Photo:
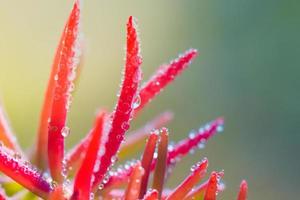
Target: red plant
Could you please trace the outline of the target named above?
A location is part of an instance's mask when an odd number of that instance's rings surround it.
[[[174,200],[183,199],[187,200],[192,199],[214,200],[223,188],[220,182],[223,172],[212,172],[208,180],[198,186],[198,184],[206,175],[209,162],[206,158],[192,167],[190,175],[175,189],[166,189],[167,171],[177,163],[184,156],[197,147],[202,148],[204,143],[223,128],[223,119],[219,118],[206,125],[185,139],[174,145],[169,145],[169,134],[167,128],[160,128],[172,119],[172,114],[167,111],[141,129],[128,136],[125,135],[130,127],[130,123],[144,107],[183,71],[197,55],[197,50],[193,49],[187,51],[168,64],[161,66],[149,80],[141,86],[141,65],[142,61],[136,23],[134,17],[129,17],[127,25],[127,37],[126,60],[124,68],[124,75],[119,97],[114,111],[110,114],[103,111],[100,111],[91,130],[81,142],[65,155],[64,143],[69,131],[66,122],[74,80],[76,75],[76,68],[80,61],[81,46],[80,41],[80,28],[81,12],[80,1],[76,0],[63,32],[56,52],[41,114],[35,153],[27,158],[15,139],[2,110],[0,110],[0,171],[11,179],[3,178],[1,182],[4,189],[0,191],[0,199],[9,199],[5,193],[12,190],[11,195],[15,198],[31,198],[35,195],[44,199],[62,199],[81,200],[97,198],[134,200],[139,199],[159,199]],[[123,160],[129,156],[131,149],[140,150],[140,146],[147,139],[145,149],[141,159],[118,167],[114,171],[113,166],[118,159],[118,153]],[[237,200],[247,200],[247,183],[242,181]],[[29,190],[32,194],[28,195],[23,189]],[[10,179],[21,185],[17,187]],[[128,137],[126,143],[122,143],[125,137]],[[39,168],[34,167],[31,161]],[[49,169],[50,175],[46,175]],[[152,179],[152,185],[148,184]]]

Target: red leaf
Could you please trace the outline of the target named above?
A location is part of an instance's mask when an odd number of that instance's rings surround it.
[[[161,198],[163,187],[165,179],[165,175],[167,164],[168,143],[168,130],[165,128],[164,127],[161,131],[160,136],[160,141],[158,147],[158,153],[157,162],[155,168],[153,179],[153,183],[152,188],[157,190],[159,198]]]
[[[5,146],[22,154],[23,154],[19,145],[18,144],[16,139],[10,127],[4,111],[0,105],[0,140]]]
[[[208,165],[208,163],[207,158],[200,162],[202,163],[198,163],[192,167],[192,171],[190,175],[171,193],[167,198],[166,200],[172,200],[183,199],[189,192],[204,176],[206,172]]]
[[[35,169],[26,161],[25,162],[21,160],[17,154],[14,154],[7,149],[1,146],[0,149],[0,171],[23,186],[32,192],[39,196],[43,198],[46,198],[51,190],[51,186],[50,185],[42,176],[39,172]]]
[[[140,192],[139,196],[140,200],[145,194],[147,189],[148,181],[151,169],[151,167],[153,156],[155,151],[158,138],[158,132],[152,132],[149,137],[143,154],[142,159],[142,167],[144,168],[145,172],[142,179]]]
[[[64,138],[69,130],[66,126],[67,113],[71,102],[71,92],[73,89],[73,85],[72,81],[74,80],[76,67],[78,64],[79,51],[80,43],[79,25],[80,17],[80,2],[81,1],[77,0],[74,5],[73,9],[71,13],[68,21],[65,27],[64,34],[65,34],[61,41],[62,45],[60,52],[59,60],[57,64],[59,65],[57,72],[54,77],[55,81],[53,101],[51,106],[52,108],[49,120],[48,139],[48,161],[52,178],[56,181],[60,183],[62,182],[64,178],[62,173],[64,169],[63,163],[64,153]]]
[[[204,198],[204,200],[216,200],[218,184],[218,174],[216,172],[212,172],[208,183]]]
[[[183,70],[187,68],[189,64],[197,54],[197,50],[193,49],[187,51],[182,55],[181,55],[176,59],[170,62],[170,64],[161,66],[150,79],[148,82],[143,85],[139,93],[139,106],[134,110],[134,114],[135,114],[139,111],[149,102],[157,95],[161,92],[160,91],[164,88],[176,78]]]
[[[40,115],[40,121],[39,123],[37,140],[35,152],[35,162],[40,169],[45,169],[47,161],[47,157],[48,131],[48,119],[50,118],[54,99],[59,97],[57,93],[58,92],[54,93],[57,87],[57,79],[59,74],[60,68],[66,67],[67,63],[70,58],[76,59],[74,53],[75,53],[72,49],[73,44],[73,40],[77,39],[78,35],[77,30],[78,32],[79,14],[80,14],[79,7],[80,0],[77,0],[68,20],[60,39],[59,43],[57,47],[52,66],[51,72],[46,90],[42,109]],[[73,77],[74,73],[69,73],[71,79]],[[75,51],[79,51],[78,47]],[[68,87],[71,85],[67,83]],[[73,37],[71,35],[73,31]],[[63,77],[59,77],[61,79]]]
[[[80,200],[81,199],[89,199],[90,197],[91,187],[91,183],[93,172],[97,157],[101,142],[103,138],[102,133],[103,135],[103,130],[105,119],[105,114],[106,113],[102,112],[98,116],[95,123],[94,128],[92,131],[92,137],[88,146],[86,154],[81,166],[75,178],[74,185],[74,191],[72,197],[72,199],[76,200],[76,199]]]
[[[196,147],[199,146],[204,145],[206,141],[222,129],[223,125],[224,122],[222,118],[219,118],[214,121],[210,123],[203,128],[199,129],[198,133],[193,133],[189,135],[189,138],[183,140],[174,146],[174,148],[170,149],[168,153],[168,161],[167,159],[168,164],[172,164],[177,161],[175,160],[187,154]]]
[[[185,200],[193,200],[198,198],[198,199],[202,197],[202,199],[207,188],[208,184],[209,181],[207,181],[203,183],[191,191],[184,199]]]
[[[104,176],[108,169],[112,164],[122,141],[123,141],[125,132],[129,129],[130,118],[133,107],[134,101],[136,97],[138,85],[140,81],[141,77],[141,71],[140,66],[142,61],[141,60],[140,54],[138,37],[135,23],[133,17],[130,17],[127,24],[127,46],[126,59],[125,72],[122,86],[118,102],[116,108],[114,112],[110,130],[109,132],[108,139],[105,145],[105,151],[104,155],[100,158],[100,166],[99,170],[95,174],[95,180],[93,184],[94,188],[98,186],[101,182],[103,180]]]
[[[243,180],[240,185],[240,188],[239,193],[237,199],[238,200],[247,200],[248,186],[246,181],[244,180]]]
[[[208,179],[207,181],[206,181],[189,192],[189,194],[183,199],[186,200],[191,200],[198,199],[202,198],[203,200],[209,181]],[[220,192],[224,190],[224,185],[222,184],[218,184],[218,186],[217,191]],[[218,175],[220,177],[224,176],[223,175],[223,172],[219,172]]]
[[[135,166],[131,175],[129,183],[127,188],[125,192],[125,200],[137,200],[139,196],[141,184],[141,180],[144,173],[144,171],[143,167],[142,167],[140,162],[138,162]]]

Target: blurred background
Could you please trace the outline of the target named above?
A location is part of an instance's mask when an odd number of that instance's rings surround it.
[[[85,0],[84,4],[83,19],[83,28],[86,40],[85,64],[75,93],[68,124],[72,130],[67,142],[69,147],[80,139],[88,131],[97,108],[105,107],[111,110],[116,102],[116,95],[119,88],[123,63],[125,40],[125,25],[129,14],[137,17],[139,25],[143,59],[144,81],[161,64],[167,62],[190,47],[199,49],[200,55],[186,72],[153,101],[133,123],[132,129],[139,127],[164,110],[172,110],[175,114],[175,120],[168,126],[171,132],[171,138],[176,141],[187,136],[189,131],[219,116],[224,116],[226,121],[225,131],[209,141],[204,150],[198,151],[179,164],[169,185],[174,186],[188,173],[191,165],[206,155],[210,161],[210,170],[225,170],[226,191],[220,195],[220,199],[235,199],[240,181],[244,178],[248,180],[250,189],[249,199],[297,199],[300,175],[300,161],[299,157],[300,135],[299,75],[300,71],[300,22],[300,1],[262,0],[216,0],[206,1],[200,0],[132,1]],[[64,24],[72,5],[72,0],[33,1],[0,0],[0,96],[23,148],[29,148],[35,140],[39,114],[55,49]]]

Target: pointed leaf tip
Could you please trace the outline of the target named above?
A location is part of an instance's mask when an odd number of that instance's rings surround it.
[[[68,60],[72,60],[72,64],[76,64],[79,60],[78,58],[82,47],[79,43],[80,38],[80,34],[78,30],[80,21],[80,1],[75,1],[75,2],[64,29],[62,34],[55,54],[49,79],[40,116],[37,140],[35,149],[34,160],[36,164],[40,169],[45,170],[48,159],[47,153],[48,149],[47,147],[48,139],[48,120],[50,117],[52,111],[53,101],[59,97],[57,93],[55,94],[57,80],[61,65],[65,65]],[[73,33],[75,34],[76,47],[72,49],[70,43],[74,42],[74,38],[69,35]],[[69,78],[71,79],[75,78],[75,69],[69,74]],[[68,106],[71,101],[66,105]]]
[[[166,65],[162,65],[154,74],[142,87],[139,92],[140,101],[140,105],[134,110],[134,114],[135,114],[139,111],[157,95],[169,84],[185,69],[186,69],[191,62],[196,56],[197,54],[197,50],[195,49],[190,49],[181,55],[176,59],[172,61],[168,64]]]
[[[220,175],[216,172],[212,172],[208,183],[204,198],[204,200],[216,200],[216,198],[218,190],[218,184],[220,177]]]
[[[160,140],[158,146],[158,152],[157,150],[158,155],[154,173],[152,188],[157,190],[158,192],[159,199],[161,198],[164,184],[165,182],[166,171],[167,165],[167,159],[168,147],[169,137],[169,133],[167,128],[162,128],[160,132]]]
[[[141,182],[142,177],[144,173],[144,170],[140,162],[138,162],[135,166],[131,175],[129,183],[127,188],[125,192],[125,200],[134,200],[138,199],[140,190]]]
[[[237,200],[247,200],[248,186],[247,182],[245,181],[247,180],[243,180],[240,185],[240,188]]]
[[[204,176],[206,172],[208,165],[208,161],[205,157],[202,161],[194,165],[191,169],[191,173],[175,190],[168,196],[166,200],[172,200],[183,199],[192,189]]]
[[[145,194],[147,189],[148,181],[151,170],[151,166],[158,139],[158,133],[154,131],[152,132],[151,132],[146,145],[142,158],[142,167],[144,168],[145,172],[142,178],[141,187],[139,197],[139,199],[143,198],[143,197]]]
[[[54,80],[53,99],[51,103],[51,107],[48,131],[48,161],[51,175],[53,179],[59,183],[63,181],[64,177],[63,172],[65,167],[63,163],[64,153],[64,138],[68,135],[69,130],[66,126],[67,113],[71,102],[71,94],[74,85],[73,82],[76,76],[76,69],[79,61],[79,57],[81,52],[80,47],[80,32],[79,28],[80,20],[80,12],[78,2],[80,1],[76,1],[66,24],[61,41],[62,42],[57,64],[57,73],[53,76]]]
[[[223,118],[217,118],[217,119],[199,129],[197,132],[191,132],[188,138],[182,140],[176,144],[173,148],[169,150],[168,155],[168,164],[174,164],[178,158],[179,158],[187,154],[196,147],[203,148],[204,148],[205,144],[207,141],[209,139],[217,133],[223,130],[223,122],[224,124]]]
[[[140,66],[142,61],[139,52],[139,42],[136,27],[133,22],[133,18],[130,16],[127,26],[127,39],[126,60],[124,72],[124,76],[122,85],[118,101],[114,112],[112,117],[111,126],[108,135],[108,139],[105,145],[105,149],[109,149],[109,151],[105,151],[104,155],[100,158],[100,166],[99,170],[95,172],[95,179],[93,185],[94,190],[102,181],[104,176],[108,169],[113,163],[115,157],[124,138],[125,132],[129,129],[132,112],[134,105],[134,100],[136,99],[137,91],[141,77],[141,70]]]

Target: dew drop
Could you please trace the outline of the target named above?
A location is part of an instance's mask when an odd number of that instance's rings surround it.
[[[195,137],[195,132],[193,131],[189,133],[189,137],[190,139],[194,139]]]
[[[117,158],[118,157],[114,156],[111,158],[111,162],[114,163],[116,162]]]
[[[193,149],[190,149],[189,153],[192,154],[196,153],[195,152],[195,149],[191,148]]]
[[[90,200],[94,200],[95,195],[93,194],[95,193],[90,193]]]
[[[197,145],[199,149],[201,149],[205,148],[206,140],[207,139],[202,138],[198,144],[199,145]]]
[[[102,185],[101,183],[98,188],[100,190],[102,190],[104,187],[103,183]]]
[[[140,106],[141,102],[141,98],[139,94],[135,99],[132,105],[132,109],[136,109]]]
[[[224,126],[222,125],[218,125],[217,128],[217,132],[223,132],[224,128]]]
[[[193,165],[190,169],[191,172],[194,172],[196,170],[197,166],[195,165]]]
[[[130,126],[128,122],[123,122],[121,126],[122,129],[127,131],[128,130]]]
[[[68,136],[70,132],[70,128],[66,126],[64,127],[63,128],[61,132],[61,134],[63,137],[67,137]]]

